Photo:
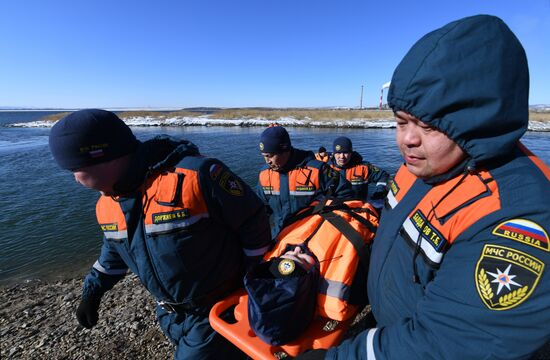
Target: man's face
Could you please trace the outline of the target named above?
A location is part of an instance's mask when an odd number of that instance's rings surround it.
[[[288,251],[279,257],[282,257],[280,258],[290,259],[294,261],[301,266],[307,271],[309,268],[315,264],[315,259],[311,256],[307,254],[302,251],[301,247],[297,246],[292,250]]]
[[[273,171],[279,171],[287,162],[290,156],[290,152],[288,150],[287,152],[277,153],[262,153],[262,155],[265,161]]]
[[[340,166],[344,166],[350,161],[351,157],[351,152],[342,153],[340,152],[338,153],[334,153],[334,157],[337,165]]]
[[[126,168],[126,159],[122,158],[123,159],[116,159],[111,161],[90,166],[74,170],[73,173],[75,181],[87,188],[99,191],[103,195],[109,196],[114,195],[114,186]]]
[[[452,140],[444,133],[428,125],[411,115],[401,111],[396,112],[396,120],[397,124],[396,137],[397,144],[409,171],[417,177],[424,179],[443,174],[458,164],[466,157],[466,153]]]
[[[323,158],[328,154],[325,152],[319,152],[320,157],[324,157]]]

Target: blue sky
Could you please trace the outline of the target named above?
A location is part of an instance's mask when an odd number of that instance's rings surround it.
[[[426,33],[461,17],[483,13],[499,16],[506,22],[525,47],[529,62],[531,79],[530,104],[550,104],[550,0],[383,1],[267,0],[134,1],[112,0],[79,1],[8,0],[0,2],[0,106],[64,107],[69,108],[100,107],[167,107],[218,106],[222,107],[261,106],[285,107],[358,106],[362,84],[364,88],[363,106],[378,105],[381,85],[390,80],[394,69],[413,43]]]

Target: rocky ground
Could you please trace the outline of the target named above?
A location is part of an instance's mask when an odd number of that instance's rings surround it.
[[[162,359],[172,359],[173,346],[165,337],[155,321],[155,304],[151,296],[140,284],[135,276],[129,276],[104,296],[100,310],[100,317],[97,326],[90,330],[84,328],[79,325],[74,315],[79,302],[82,283],[81,279],[46,284],[38,283],[29,283],[6,288],[0,290],[0,358],[5,359]]]
[[[82,280],[78,279],[50,283],[32,282],[0,289],[0,359],[158,359],[172,359],[174,347],[165,337],[155,321],[155,301],[140,284],[136,276],[132,275],[127,277],[103,297],[98,324],[91,331],[79,325],[74,315],[80,299]],[[366,324],[365,312],[351,329],[349,336],[359,331]]]
[[[50,283],[32,282],[0,289],[0,359],[7,359],[133,359],[172,359],[174,347],[165,337],[155,321],[155,301],[140,284],[137,278],[132,274],[116,285],[117,286],[103,297],[98,324],[91,331],[79,325],[73,313],[79,304],[82,279],[77,279]],[[358,317],[348,332],[347,338],[372,325],[368,306]],[[537,359],[550,359],[550,347],[533,357]]]

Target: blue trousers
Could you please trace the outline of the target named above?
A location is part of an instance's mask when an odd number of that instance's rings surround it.
[[[230,342],[211,328],[208,318],[209,308],[200,308],[188,313],[183,314],[169,313],[157,305],[157,317],[161,328],[165,334],[177,347],[173,358],[177,360],[189,359],[198,360],[221,359],[247,359],[246,355]]]

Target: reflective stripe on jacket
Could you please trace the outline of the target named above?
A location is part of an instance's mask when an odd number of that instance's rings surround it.
[[[283,226],[285,220],[302,209],[308,206],[318,195],[325,194],[328,189],[330,180],[327,172],[322,169],[327,165],[316,160],[312,159],[299,166],[287,172],[281,172],[275,171],[268,167],[262,170],[259,175],[258,191],[257,192],[260,197],[268,207],[272,215],[273,226],[272,227],[272,237],[275,237]]]
[[[520,146],[524,154],[517,153],[506,163],[470,173],[460,173],[445,181],[432,184],[417,178],[402,166],[394,178],[373,246],[369,272],[368,289],[369,299],[378,327],[367,331],[331,350],[326,357],[330,359],[346,359],[358,354],[361,359],[489,357],[502,358],[526,358],[548,340],[550,315],[547,310],[550,291],[547,267],[550,262],[549,211],[548,205],[550,169]],[[470,334],[468,344],[451,341],[464,335]]]
[[[270,244],[269,226],[262,202],[247,185],[218,160],[195,156],[186,156],[179,163],[177,167],[148,178],[143,186],[131,194],[116,199],[106,196],[100,198],[96,207],[97,218],[104,232],[104,244],[98,261],[86,279],[84,289],[86,295],[102,294],[113,286],[122,272],[128,268],[138,276],[145,287],[160,301],[177,304],[191,301],[200,303],[200,298],[211,297],[223,286],[237,288],[243,274],[245,257],[263,256]]]
[[[473,224],[487,215],[500,209],[500,197],[497,184],[488,171],[481,171],[473,175],[458,176],[440,185],[433,187],[411,211],[402,224],[401,233],[405,240],[413,247],[417,246],[427,262],[435,266],[440,264],[445,253],[454,240]],[[404,197],[417,178],[408,171],[406,167],[402,165],[391,184],[388,196],[388,204],[392,209],[399,204],[399,199]]]
[[[203,219],[209,217],[207,208],[198,184],[198,172],[186,169],[178,168],[175,172],[162,174],[152,181],[147,188],[147,194],[144,198],[145,232],[148,236],[154,236],[185,229]],[[106,238],[114,240],[128,239],[126,220],[118,202],[110,197],[102,196],[98,201],[96,208],[96,216]]]
[[[320,188],[319,175],[320,169],[309,165],[307,166],[298,168],[290,171],[283,177],[287,183],[288,194],[297,197],[312,197]],[[261,171],[259,177],[260,185],[262,188],[265,195],[281,195],[281,178],[280,173],[271,169],[266,169]]]

